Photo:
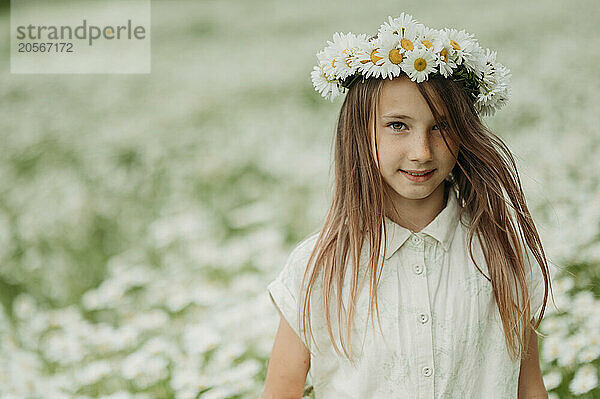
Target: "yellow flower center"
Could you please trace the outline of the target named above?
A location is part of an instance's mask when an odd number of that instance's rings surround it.
[[[351,67],[351,61],[350,57],[347,57],[345,62],[348,67]]]
[[[459,44],[453,40],[450,40],[450,42],[452,46],[455,50],[461,50],[461,48]]]
[[[402,48],[403,48],[408,51],[412,51],[414,50],[414,46],[412,42],[409,39],[403,38],[400,43]]]
[[[403,59],[403,56],[398,49],[392,49],[389,53],[389,61],[396,65],[401,63]]]
[[[425,70],[425,69],[427,66],[427,62],[424,58],[420,57],[416,59],[415,58],[414,65],[415,70],[420,71],[418,72]]]
[[[375,64],[377,64],[378,61],[384,58],[377,55],[378,53],[378,47],[371,52],[371,57],[370,55],[371,61]]]
[[[440,56],[441,56],[443,61],[447,63],[448,59],[448,52],[446,48],[443,48],[440,52]]]
[[[423,40],[422,42],[425,46],[425,47],[429,49],[430,48],[433,46],[432,43],[428,40]]]

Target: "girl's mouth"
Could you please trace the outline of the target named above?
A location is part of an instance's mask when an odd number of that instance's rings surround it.
[[[424,182],[428,180],[433,175],[436,170],[437,169],[433,169],[428,171],[417,172],[417,171],[412,172],[408,172],[401,169],[400,170],[405,177],[406,177],[410,180],[416,182]]]

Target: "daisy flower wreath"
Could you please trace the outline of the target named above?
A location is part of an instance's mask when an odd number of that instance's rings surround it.
[[[436,74],[462,82],[473,99],[476,111],[483,116],[491,116],[509,100],[511,93],[510,84],[511,72],[496,60],[496,51],[484,50],[473,36],[464,30],[459,31],[449,28],[438,30],[430,28],[414,20],[411,15],[403,13],[397,18],[390,17],[379,27],[377,35],[370,38],[365,34],[343,33],[336,32],[333,36],[333,42],[327,40],[327,46],[317,54],[318,63],[311,73],[311,78],[316,91],[323,97],[332,101],[345,92],[355,82],[372,76],[391,79],[405,73],[413,81],[419,83],[428,79],[430,74]]]

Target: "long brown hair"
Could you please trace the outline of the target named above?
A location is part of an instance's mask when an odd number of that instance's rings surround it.
[[[539,326],[545,310],[550,283],[548,267],[542,244],[526,203],[514,158],[505,143],[485,126],[474,109],[473,101],[462,83],[432,74],[429,79],[417,85],[439,126],[443,126],[441,115],[446,115],[448,124],[440,130],[450,151],[447,139],[459,144],[456,164],[450,175],[449,184],[456,188],[461,209],[459,219],[465,211],[470,216],[469,237],[469,253],[478,270],[490,281],[502,321],[506,344],[512,359],[528,355],[531,326],[535,330]],[[385,185],[372,151],[373,147],[378,156],[370,129],[374,124],[377,103],[384,80],[371,77],[355,83],[348,89],[337,120],[334,150],[335,176],[332,202],[305,269],[301,287],[310,273],[307,286],[298,309],[305,340],[307,318],[312,338],[310,301],[313,288],[319,276],[322,284],[321,298],[330,339],[336,352],[340,354],[331,329],[330,305],[333,286],[337,287],[336,297],[338,326],[342,319],[342,287],[345,279],[348,257],[352,255],[352,265],[345,340],[340,329],[340,342],[346,357],[352,361],[352,349],[346,347],[345,342],[350,340],[357,298],[361,253],[364,242],[368,242],[370,251],[366,270],[370,276],[369,311],[372,320],[373,301],[380,326],[377,298],[378,275],[382,269],[379,264],[382,237],[381,228],[384,224]],[[542,271],[545,288],[543,306],[534,326],[531,322],[529,296],[525,272],[524,245],[528,246]],[[472,249],[472,242],[475,233],[480,242],[490,276],[485,276],[475,261]],[[522,307],[515,300],[511,280],[518,282]],[[362,277],[360,288],[366,279],[366,273]]]

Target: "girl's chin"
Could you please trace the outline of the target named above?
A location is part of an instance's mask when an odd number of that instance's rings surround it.
[[[424,199],[430,196],[433,191],[424,187],[422,187],[415,189],[395,189],[395,195],[402,198],[413,200],[419,200]]]

